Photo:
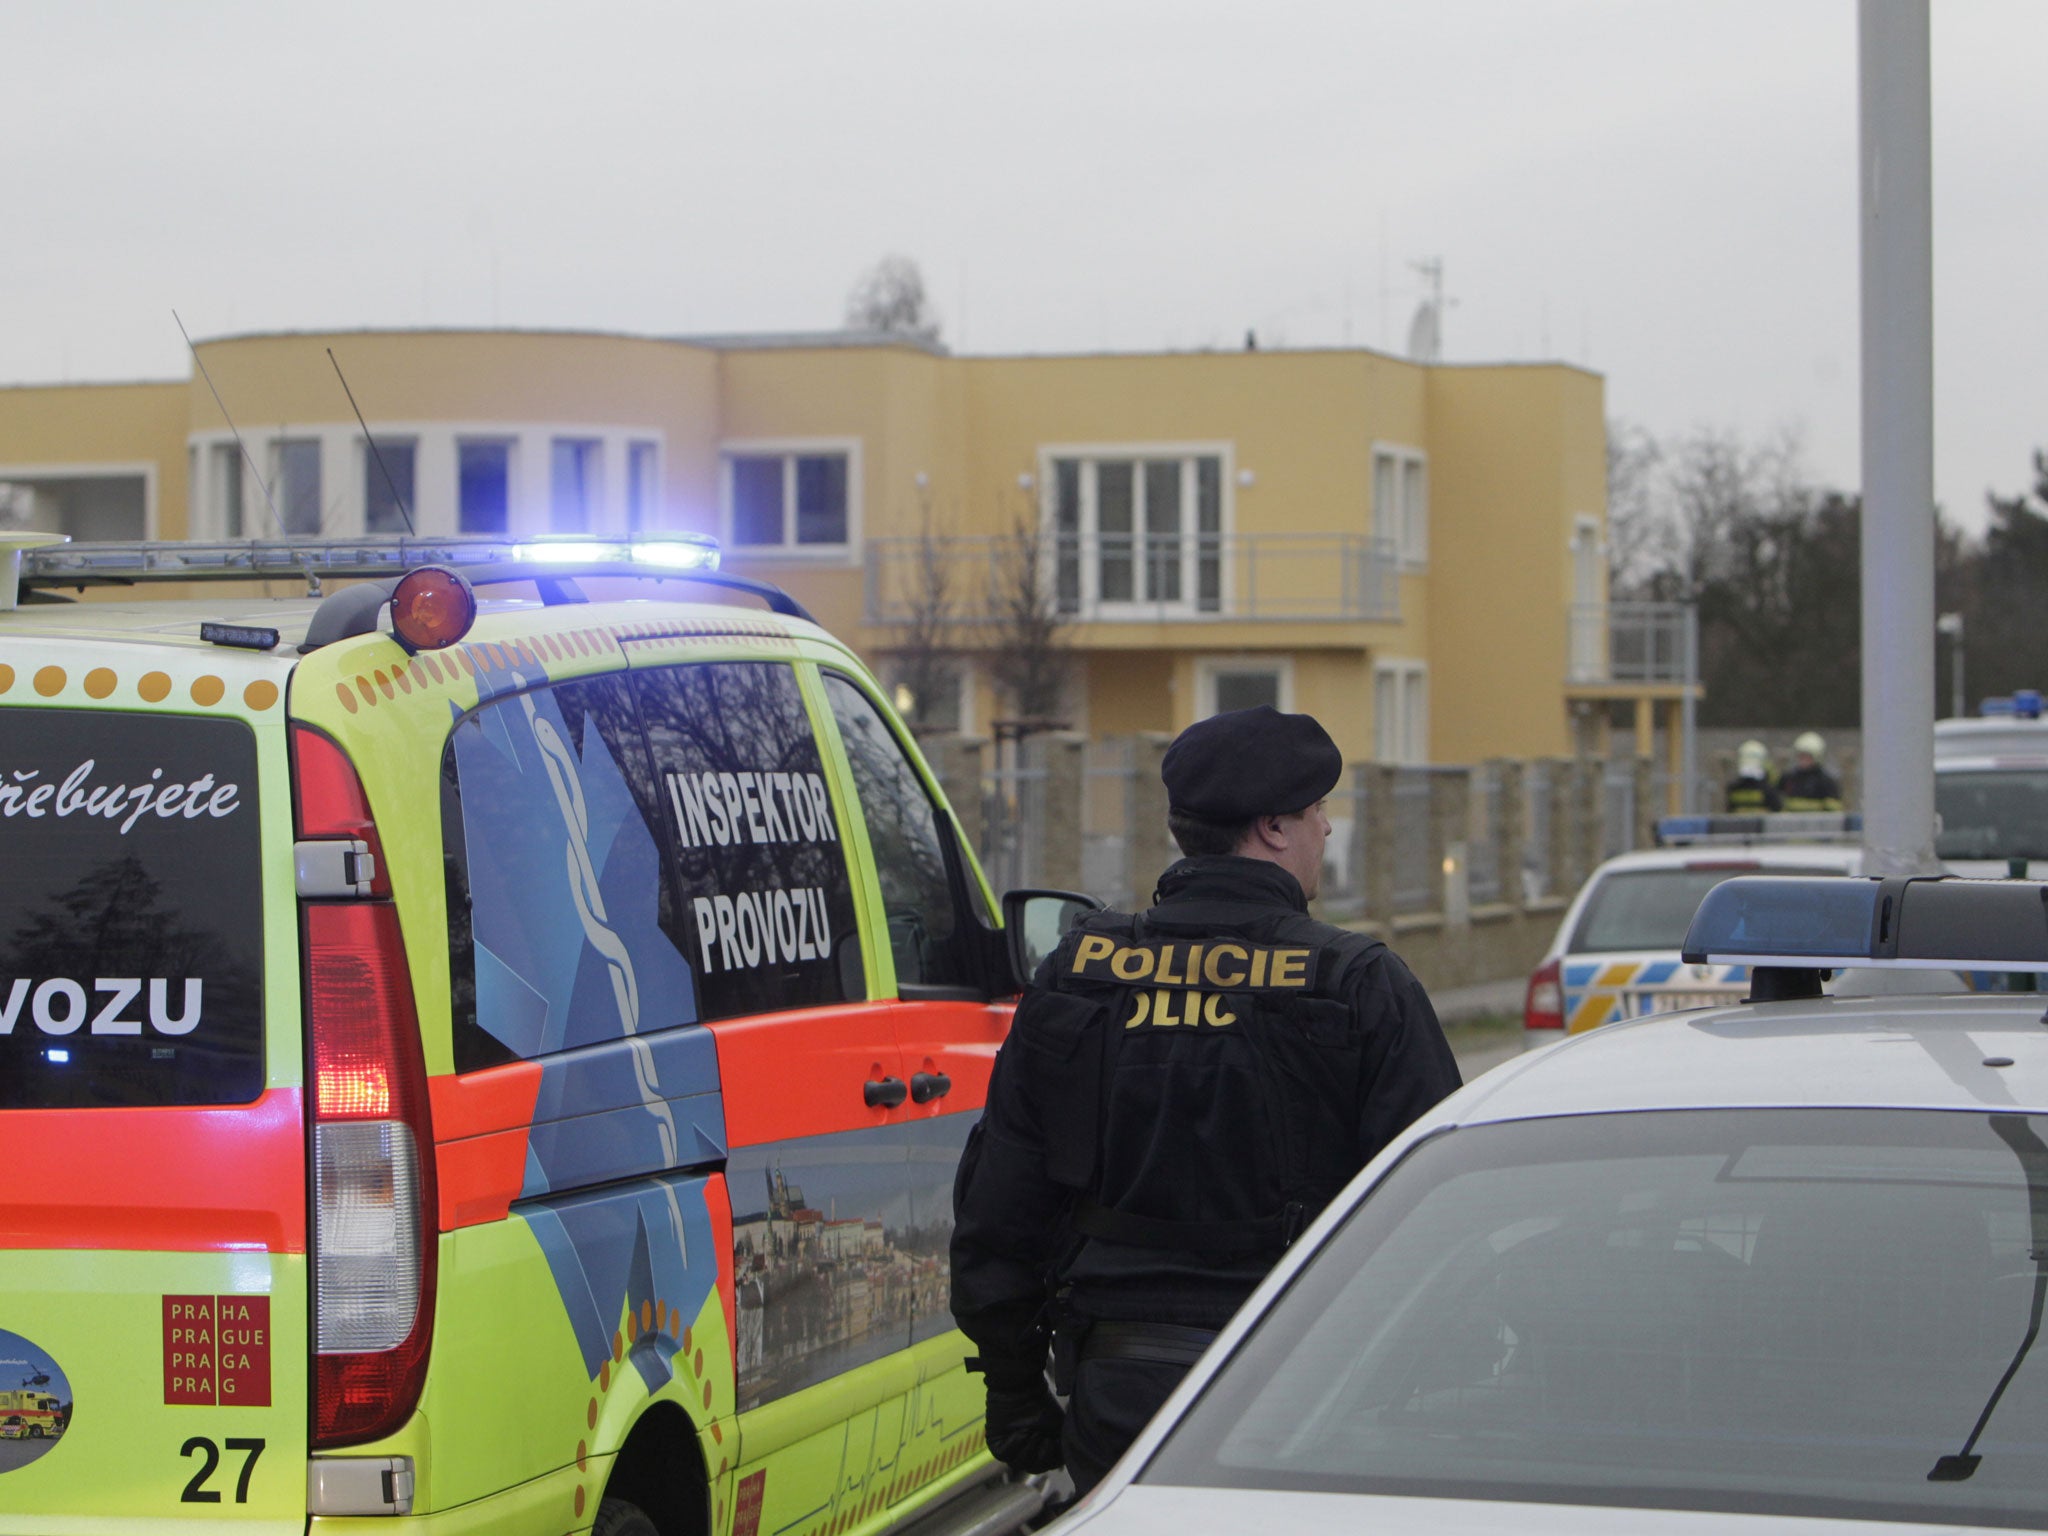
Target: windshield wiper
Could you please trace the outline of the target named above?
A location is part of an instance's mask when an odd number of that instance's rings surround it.
[[[2007,1388],[2020,1369],[2039,1334],[2048,1292],[2048,1189],[2041,1175],[2048,1170],[2048,1147],[2021,1116],[1992,1116],[1991,1127],[2019,1158],[2027,1184],[2030,1210],[2030,1257],[2035,1265],[2035,1278],[2028,1327],[2008,1367],[1993,1390],[1961,1451],[1940,1457],[1926,1477],[1930,1482],[1957,1482],[1970,1479],[1983,1460],[1973,1450]]]

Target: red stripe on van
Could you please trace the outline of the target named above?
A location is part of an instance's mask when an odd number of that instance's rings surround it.
[[[542,1078],[540,1065],[522,1061],[459,1075],[438,1076],[429,1080],[432,1123],[435,1133],[439,1226],[444,1231],[505,1219],[524,1186],[530,1128]]]
[[[8,1174],[0,1186],[0,1248],[184,1252],[259,1251],[302,1254],[307,1248],[307,1184],[301,1090],[279,1087],[250,1104],[231,1106],[16,1110],[5,1113]]]
[[[716,1283],[725,1319],[729,1352],[728,1367],[737,1372],[737,1340],[733,1264],[733,1225],[728,1183],[723,1174],[712,1174],[707,1178],[704,1193],[712,1228],[716,1262]]]

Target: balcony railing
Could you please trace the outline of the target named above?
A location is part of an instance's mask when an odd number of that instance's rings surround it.
[[[1011,610],[1022,577],[1029,576],[1045,604],[1076,623],[1397,621],[1400,613],[1399,560],[1392,541],[1347,534],[1138,534],[1133,535],[1016,537],[1010,536],[886,537],[865,541],[865,622],[871,625],[910,624],[924,615],[943,623],[987,624]]]
[[[1573,605],[1570,614],[1568,677],[1571,683],[1695,683],[1699,676],[1696,607],[1686,603],[1619,602]]]

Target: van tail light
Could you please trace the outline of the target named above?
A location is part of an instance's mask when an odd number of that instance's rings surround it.
[[[299,839],[359,840],[367,844],[372,863],[371,896],[389,896],[391,888],[381,845],[360,779],[346,754],[331,738],[309,726],[295,723],[291,729]]]
[[[1526,1029],[1563,1029],[1565,1025],[1560,960],[1553,960],[1538,968],[1530,977],[1525,997],[1524,1025]]]
[[[404,945],[395,905],[375,899],[304,902],[302,927],[312,1110],[313,1316],[315,1337],[314,1446],[325,1449],[382,1438],[402,1427],[416,1407],[427,1369],[433,1322],[438,1224],[428,1086]],[[340,836],[376,843],[361,786],[343,753],[328,739],[299,727],[295,733],[301,837]]]

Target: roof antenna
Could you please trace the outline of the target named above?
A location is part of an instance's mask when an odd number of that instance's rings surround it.
[[[362,429],[366,440],[391,493],[393,499],[405,521],[409,534],[416,535],[416,530],[404,499],[398,490],[374,437],[366,423],[331,347],[326,352]]]
[[[254,462],[238,429],[203,361],[174,308],[173,316],[200,372],[230,428],[243,459],[263,494],[273,522],[276,526],[280,537],[286,537],[286,533],[268,486]]]
[[[173,317],[200,372],[233,434],[243,461],[262,492],[272,521],[281,539],[289,537],[276,507],[270,488],[259,471],[220,393],[177,312],[173,309]],[[304,566],[309,598],[321,596],[320,581],[308,559]]]

